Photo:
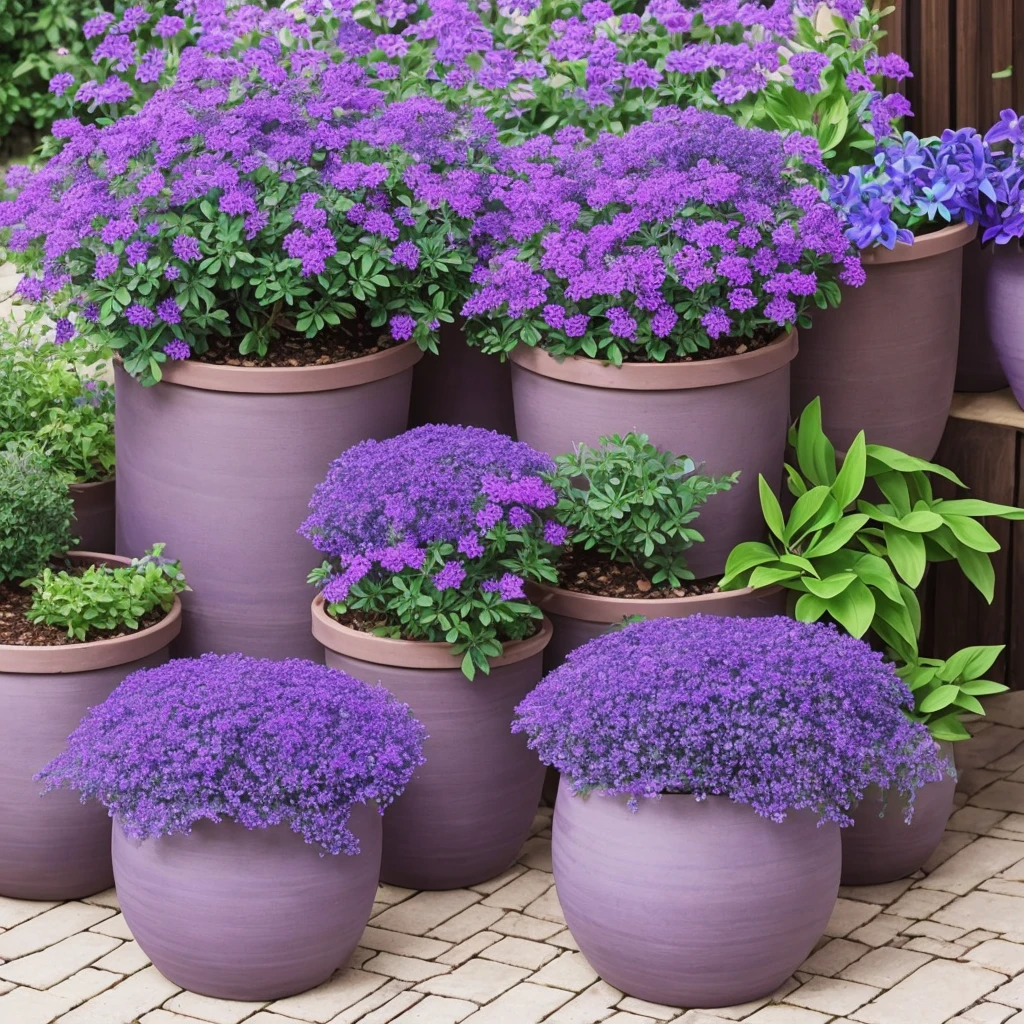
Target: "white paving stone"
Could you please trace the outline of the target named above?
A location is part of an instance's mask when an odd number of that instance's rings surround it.
[[[150,961],[137,942],[129,941],[121,944],[110,953],[95,963],[96,967],[125,975],[134,973],[149,965]]]
[[[498,942],[483,950],[481,954],[483,958],[536,971],[558,955],[557,948],[545,943],[514,937],[504,937]]]
[[[78,933],[35,953],[7,962],[0,967],[0,978],[18,984],[40,989],[47,989],[95,962],[121,944],[118,940],[105,936],[88,933]]]
[[[921,888],[940,889],[960,895],[965,895],[986,879],[1003,871],[1024,859],[1024,842],[1011,842],[1005,840],[981,837],[957,853],[919,883]]]
[[[336,974],[325,983],[310,991],[271,1003],[268,1010],[318,1024],[324,1024],[386,983],[386,979],[379,975],[357,970],[346,970]]]
[[[513,1021],[517,1024],[538,1024],[552,1012],[572,998],[572,994],[536,984],[522,983],[504,993],[492,1002],[466,1019],[471,1024],[509,1024]]]
[[[862,984],[836,978],[814,977],[786,997],[786,1002],[805,1008],[836,1015],[846,1015],[868,1002],[880,993],[880,989]]]
[[[883,989],[890,989],[930,960],[927,954],[894,947],[883,947],[872,950],[840,972],[838,977]]]
[[[434,892],[422,892],[394,906],[390,907],[374,918],[374,927],[397,931],[415,935],[424,935],[483,898],[479,894],[466,889]]]
[[[182,992],[168,1001],[165,1005],[166,1009],[213,1024],[238,1024],[264,1007],[266,1002],[242,1002],[217,999],[189,992]]]
[[[131,1024],[139,1016],[161,1005],[170,997],[181,990],[157,971],[155,967],[149,967],[125,979],[112,975],[119,983],[61,1018],[62,1024]]]
[[[46,948],[113,915],[114,911],[108,908],[74,902],[57,906],[27,920],[0,935],[0,959],[9,960],[19,958]]]
[[[386,952],[382,952],[363,963],[361,969],[412,983],[424,981],[432,977],[449,972],[452,968],[448,965]]]
[[[428,995],[414,1007],[395,1019],[391,1024],[458,1024],[478,1009],[476,1004],[468,1001]]]
[[[448,974],[431,979],[417,986],[417,990],[432,994],[487,1003],[529,976],[529,971],[511,966],[481,959],[472,959]]]

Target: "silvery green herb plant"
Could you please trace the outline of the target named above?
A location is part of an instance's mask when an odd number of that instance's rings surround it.
[[[715,494],[731,489],[739,474],[716,478],[700,473],[693,459],[658,449],[645,434],[631,433],[601,437],[596,448],[583,444],[556,459],[556,472],[546,478],[560,496],[554,513],[559,522],[570,529],[569,542],[585,551],[594,550],[614,562],[629,564],[651,574],[650,583],[679,587],[683,581],[695,578],[686,563],[686,550],[704,538],[693,525],[706,501]]]

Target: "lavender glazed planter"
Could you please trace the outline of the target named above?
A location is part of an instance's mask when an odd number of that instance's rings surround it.
[[[118,443],[117,550],[136,556],[156,540],[166,542],[168,554],[181,560],[193,591],[183,600],[183,631],[173,653],[180,656],[239,651],[255,657],[319,659],[320,647],[309,634],[309,589],[305,579],[312,562],[310,544],[297,534],[313,490],[340,452],[363,439],[392,437],[406,428],[413,367],[423,353],[411,342],[376,354],[341,363],[299,368],[245,368],[185,362],[167,365],[162,383],[145,389],[116,365],[116,424]]]
[[[962,392],[990,392],[1000,390],[1008,385],[992,341],[988,301],[989,277],[997,246],[990,245],[983,247],[976,242],[965,247],[963,251],[963,276],[959,346],[955,390]]]
[[[190,833],[139,841],[128,838],[117,824],[113,830],[112,850],[116,887],[126,923],[145,954],[167,979],[191,991],[221,999],[263,1001],[286,997],[316,987],[347,963],[368,921],[378,883],[381,843],[381,818],[373,807],[354,806],[350,826],[360,841],[359,855],[323,855],[286,824],[251,831],[231,820],[197,822]]]
[[[904,820],[906,803],[897,795],[886,800],[877,789],[868,793],[867,797],[853,812],[854,826],[842,829],[842,885],[875,885],[897,880],[913,873],[924,865],[938,846],[953,808],[956,778],[948,776],[939,781],[925,785],[915,796],[913,817],[908,825]],[[953,744],[939,743],[940,749],[949,762],[954,760]]]
[[[493,661],[490,674],[468,681],[447,644],[384,639],[350,629],[327,616],[320,596],[313,603],[313,633],[326,649],[326,663],[368,683],[381,683],[401,701],[408,703],[429,734],[424,746],[425,764],[417,769],[401,798],[389,807],[385,818],[381,881],[409,888],[433,890],[461,888],[496,877],[513,863],[529,833],[540,798],[545,768],[528,748],[525,736],[510,733],[515,707],[541,678],[543,649],[552,637],[548,621],[533,638],[506,645],[503,656]]]
[[[803,332],[800,352],[792,366],[792,393],[794,418],[816,397],[821,397],[824,430],[838,449],[846,451],[859,431],[864,428],[868,442],[896,448],[929,461],[938,449],[952,401],[959,343],[963,247],[976,236],[977,225],[958,224],[919,238],[912,246],[899,242],[893,250],[877,248],[862,252],[868,281],[859,289],[844,289],[842,304],[836,309],[814,310],[814,328]]]
[[[511,364],[468,345],[461,324],[445,325],[439,329],[439,355],[427,354],[416,366],[413,380],[410,419],[410,427],[434,423],[473,426],[494,430],[515,437],[515,423],[512,400]]]
[[[819,828],[814,812],[791,812],[781,825],[759,817],[748,807],[718,796],[699,803],[689,795],[666,795],[657,800],[641,800],[637,814],[628,811],[626,797],[576,797],[563,779],[553,822],[553,868],[558,897],[569,929],[589,963],[606,982],[635,997],[667,1006],[707,1008],[739,1004],[771,994],[799,967],[822,934],[833,909],[839,886],[841,847],[838,827],[830,823]]]
[[[181,609],[177,598],[171,612],[157,624],[128,636],[57,647],[0,646],[0,895],[20,899],[43,900],[77,899],[107,889],[114,883],[110,855],[111,823],[105,808],[95,802],[81,803],[78,793],[63,789],[40,796],[44,785],[32,777],[65,748],[65,741],[89,708],[102,702],[129,673],[166,662],[168,646],[181,627]],[[88,552],[72,552],[69,557],[80,564],[98,563],[127,564],[127,560]]]
[[[518,438],[553,456],[571,451],[575,443],[596,444],[601,436],[634,430],[648,434],[654,444],[704,464],[705,472],[718,476],[740,470],[740,480],[725,497],[715,498],[713,514],[705,514],[700,523],[706,541],[693,551],[689,564],[697,579],[721,575],[730,550],[738,543],[760,537],[764,530],[758,492],[758,474],[763,474],[777,492],[781,484],[789,413],[790,364],[798,351],[795,331],[762,349],[736,356],[693,362],[612,366],[578,356],[560,362],[542,349],[521,347],[511,352],[513,393]]]
[[[112,552],[115,548],[115,501],[116,487],[114,477],[103,481],[71,485],[69,491],[74,507],[74,520],[71,525],[72,534],[78,537],[78,548],[85,551]],[[135,553],[134,557],[140,556],[153,542],[149,542],[145,548]]]
[[[997,246],[990,263],[986,292],[986,308],[992,343],[1018,405],[1024,406],[1024,321],[1022,315],[1024,296],[1024,256],[1018,244]]]

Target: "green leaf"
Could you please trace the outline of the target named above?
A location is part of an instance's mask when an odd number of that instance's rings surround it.
[[[839,595],[854,581],[859,578],[853,573],[840,573],[821,579],[808,578],[803,581],[809,593],[824,599],[829,600]]]
[[[960,567],[969,580],[985,598],[990,605],[994,597],[995,575],[990,556],[986,553],[979,552],[959,544],[955,557]]]
[[[759,475],[759,488],[761,507],[766,524],[771,532],[781,541],[785,542],[785,525],[780,503],[763,475]]]
[[[960,687],[948,684],[937,687],[923,698],[918,706],[918,710],[922,713],[931,713],[942,710],[954,703],[960,692]]]
[[[798,536],[803,528],[812,521],[830,495],[830,490],[827,486],[822,485],[814,487],[798,498],[791,511],[785,531],[784,541],[789,544]]]
[[[819,537],[803,551],[804,556],[812,559],[835,553],[846,546],[854,537],[869,521],[869,517],[859,513],[844,516],[828,533]]]
[[[857,499],[863,489],[865,479],[866,459],[864,431],[859,431],[848,451],[831,490],[840,508],[844,509]]]
[[[941,517],[955,537],[965,546],[980,552],[990,553],[1000,550],[1000,544],[984,526],[971,517],[955,515],[944,512]]]
[[[927,533],[941,528],[944,520],[936,513],[924,510],[910,512],[899,520],[900,529],[915,533]]]
[[[993,694],[1007,692],[1009,687],[1004,684],[992,680],[980,679],[968,680],[960,684],[961,691],[976,696],[992,695]]]
[[[727,560],[723,583],[753,568],[766,562],[775,562],[778,557],[775,551],[767,544],[760,542],[745,542],[736,546],[730,553]]]
[[[871,554],[864,554],[854,565],[853,570],[865,584],[878,590],[893,602],[902,605],[903,603],[898,584],[891,567],[885,559]]]
[[[926,553],[923,539],[919,534],[907,532],[886,522],[883,527],[883,531],[888,555],[900,577],[914,589],[921,584],[926,566]]]
[[[857,578],[844,591],[827,601],[827,612],[851,635],[858,638],[862,637],[870,627],[875,614],[876,603],[873,595],[864,583]]]
[[[756,589],[774,585],[801,576],[798,569],[771,568],[760,566],[752,571],[748,585]]]
[[[947,659],[944,664],[938,671],[938,676],[942,681],[952,682],[960,678],[969,680],[981,677],[995,662],[1004,649],[1004,645],[994,645],[992,646],[974,646],[961,649]]]
[[[827,612],[827,606],[824,600],[810,593],[802,595],[796,602],[794,613],[797,620],[803,622],[816,622]]]
[[[971,735],[959,719],[958,713],[927,722],[927,726],[933,738],[939,741],[955,742],[970,739]]]
[[[977,499],[953,499],[951,500],[940,500],[933,505],[933,510],[944,516],[951,515],[977,517],[996,516],[1013,520],[1019,520],[1024,519],[1024,510],[1017,507],[993,503]]]

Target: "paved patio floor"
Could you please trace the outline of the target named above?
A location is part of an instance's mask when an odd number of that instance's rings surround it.
[[[313,992],[268,1004],[223,1002],[180,991],[151,966],[127,929],[113,890],[83,901],[54,904],[0,899],[0,1024],[242,1024],[539,1024],[651,1024],[666,1021],[693,1024],[739,1021],[754,1024],[1024,1024],[1024,692],[992,699],[989,719],[971,726],[976,736],[957,750],[961,774],[957,806],[939,850],[919,877],[877,887],[842,889],[826,936],[797,973],[770,999],[712,1012],[652,1005],[626,996],[599,979],[576,948],[562,918],[550,870],[550,810],[541,810],[517,864],[501,877],[470,890],[424,894],[382,885],[371,922],[350,965]]]

